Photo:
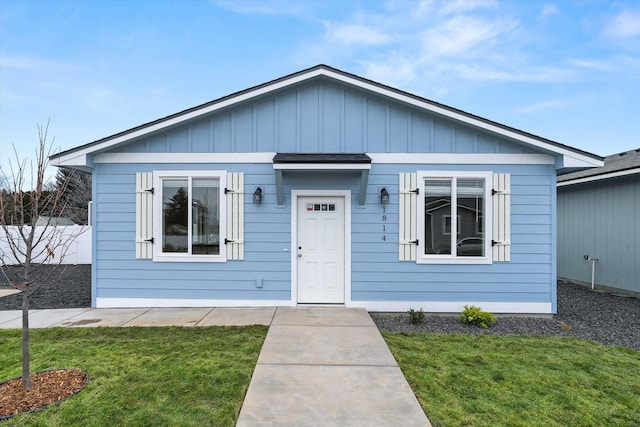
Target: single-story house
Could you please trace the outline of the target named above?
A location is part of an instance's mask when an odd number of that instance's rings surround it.
[[[318,65],[51,156],[53,165],[90,171],[93,175],[93,249],[92,294],[95,307],[289,306],[323,304],[365,308],[377,311],[402,311],[421,308],[430,312],[459,312],[468,303],[496,313],[556,313],[556,174],[603,165],[601,157],[533,135],[325,65]]]
[[[558,204],[558,273],[560,277],[597,286],[640,293],[640,148],[612,155],[605,157],[603,167],[560,175],[557,180]]]

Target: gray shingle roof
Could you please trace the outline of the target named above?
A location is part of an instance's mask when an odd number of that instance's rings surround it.
[[[557,176],[557,182],[565,182],[583,178],[594,177],[601,175],[607,175],[611,173],[640,168],[640,148],[604,157],[604,166],[561,175]]]

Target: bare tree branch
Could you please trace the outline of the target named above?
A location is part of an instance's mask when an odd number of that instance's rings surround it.
[[[10,254],[0,253],[2,274],[12,286],[22,291],[22,354],[23,358],[22,381],[24,390],[30,390],[29,313],[29,297],[48,281],[54,273],[60,273],[65,268],[62,263],[72,243],[82,231],[78,229],[76,233],[66,233],[51,220],[52,216],[63,216],[67,202],[62,198],[68,186],[68,180],[59,181],[55,186],[51,187],[45,181],[49,157],[52,152],[54,139],[47,143],[49,123],[45,126],[38,125],[39,145],[35,152],[35,163],[20,159],[14,144],[14,160],[9,160],[10,177],[0,168],[3,177],[2,184],[9,189],[2,192],[0,199],[0,239],[5,240],[9,249]],[[45,216],[49,219],[41,225],[36,225],[40,216]],[[17,282],[11,283],[10,277],[17,277]],[[54,266],[54,268],[39,268],[44,265]],[[30,181],[26,182],[26,176],[30,176]]]

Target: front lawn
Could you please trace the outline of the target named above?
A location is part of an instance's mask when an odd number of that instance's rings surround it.
[[[161,425],[200,426],[234,426],[236,421],[268,328],[264,326],[251,327],[169,328],[125,328],[47,329],[31,330],[32,372],[63,368],[74,368],[86,371],[90,379],[88,385],[77,395],[62,403],[36,413],[17,416],[2,424],[7,427],[18,425],[59,426],[112,426],[116,425],[137,426]],[[0,382],[20,376],[21,372],[20,330],[0,330]]]
[[[459,335],[382,333],[433,426],[581,426],[640,426],[640,352],[620,347],[611,347],[579,339],[484,335],[480,336]]]

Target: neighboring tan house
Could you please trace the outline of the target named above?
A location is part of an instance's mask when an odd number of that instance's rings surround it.
[[[432,312],[460,312],[465,304],[474,304],[494,313],[556,313],[556,174],[603,165],[598,156],[530,134],[325,65],[319,65],[51,156],[53,165],[90,171],[93,175],[93,258],[92,285],[93,307],[288,306],[319,304],[366,308],[379,311],[405,311],[413,307]]]
[[[594,285],[620,289],[625,291],[640,292],[640,148],[605,157],[603,167],[581,171],[559,176],[557,181],[558,193],[558,275],[563,278],[590,283]]]

